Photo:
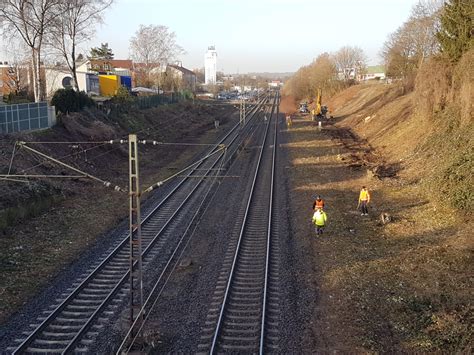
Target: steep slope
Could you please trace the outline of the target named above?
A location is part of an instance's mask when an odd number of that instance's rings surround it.
[[[474,196],[474,130],[472,112],[472,70],[465,62],[453,69],[434,63],[423,69],[414,91],[406,92],[401,83],[387,84],[377,83],[352,86],[326,101],[334,118],[323,124],[322,131],[306,117],[295,115],[292,126],[286,129],[289,142],[285,146],[289,155],[289,173],[291,224],[299,260],[305,260],[310,266],[301,273],[301,281],[314,297],[310,301],[302,295],[296,298],[302,311],[303,345],[308,352],[454,352],[468,352],[472,345],[472,306],[471,295],[473,210]],[[317,193],[326,198],[329,221],[325,235],[316,238],[308,221],[312,200]],[[358,192],[362,185],[368,186],[372,196],[368,217],[356,212]],[[294,106],[292,98],[284,98],[282,106],[291,113]],[[382,215],[390,217],[388,221],[380,219]]]

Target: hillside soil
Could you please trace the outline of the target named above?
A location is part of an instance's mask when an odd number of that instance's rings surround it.
[[[27,183],[0,181],[0,192],[2,196],[0,203],[0,323],[4,323],[10,316],[73,262],[89,247],[98,241],[101,236],[116,225],[128,215],[128,195],[113,190],[91,180],[79,179],[40,179]],[[14,141],[19,140],[30,142],[66,142],[66,144],[35,144],[30,146],[86,172],[124,188],[128,186],[128,144],[91,144],[70,142],[99,142],[115,138],[127,138],[128,133],[137,133],[140,139],[149,139],[169,143],[211,143],[236,121],[235,109],[229,105],[198,104],[193,105],[186,103],[133,112],[127,112],[112,118],[96,111],[72,114],[62,119],[60,124],[48,130],[31,134],[2,137],[0,144],[0,166],[2,175],[8,171]],[[208,147],[201,145],[148,145],[139,145],[141,186],[146,187],[171,175],[188,165],[195,155]],[[22,149],[15,156],[12,167],[12,173],[75,175],[74,173]],[[214,119],[220,120],[220,127],[215,129]]]
[[[385,109],[384,100],[393,101],[400,95],[384,88],[358,86],[350,88],[333,99],[329,107],[335,119],[323,123],[322,131],[307,117],[296,114],[296,107],[291,97],[284,97],[281,106],[282,112],[293,113],[293,123],[286,131],[288,142],[284,147],[289,155],[288,175],[292,233],[302,255],[309,263],[310,269],[297,276],[304,289],[311,291],[312,297],[301,296],[295,298],[303,312],[301,320],[307,319],[303,327],[303,351],[322,353],[338,351],[363,353],[370,352],[469,352],[472,347],[472,232],[474,225],[468,214],[458,213],[420,186],[419,170],[399,159],[412,153],[424,132],[413,132],[413,141],[402,139],[397,135],[404,122],[393,122],[393,117],[408,115],[412,107],[407,96],[402,97],[391,108],[393,115],[380,115],[388,121],[377,122],[391,139],[377,139],[376,130],[371,131],[365,123]],[[316,236],[311,221],[313,199],[319,194],[326,202],[328,223],[323,236]],[[368,187],[372,198],[368,216],[362,216],[357,209],[359,191],[363,185]],[[357,131],[355,122],[361,122],[366,132]],[[383,213],[390,217],[389,223],[383,223],[381,217]]]

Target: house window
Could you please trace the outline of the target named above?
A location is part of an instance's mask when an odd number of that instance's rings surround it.
[[[62,79],[62,84],[63,88],[67,89],[72,88],[72,77],[67,76]]]
[[[99,64],[94,64],[93,67],[95,69],[100,69],[100,68]]]
[[[109,71],[110,69],[110,65],[108,64],[104,64],[104,70]]]

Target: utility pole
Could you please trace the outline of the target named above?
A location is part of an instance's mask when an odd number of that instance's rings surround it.
[[[240,103],[240,125],[243,126],[245,125],[245,115],[246,117],[245,108],[245,102],[243,98],[241,98]]]
[[[240,110],[240,123],[242,127],[245,125],[246,109],[245,105],[244,94],[245,84],[242,86],[241,84],[241,91]]]
[[[130,281],[130,326],[132,326],[135,320],[135,311],[143,319],[143,313],[139,313],[143,306],[143,289],[142,266],[142,246],[141,223],[140,198],[141,192],[139,182],[139,172],[138,155],[137,138],[136,134],[130,134],[128,139],[129,143],[129,189],[130,205],[129,214],[130,244],[130,273],[129,277]],[[133,266],[136,262],[136,267]]]

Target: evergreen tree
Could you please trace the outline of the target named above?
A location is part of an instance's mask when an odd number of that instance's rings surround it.
[[[101,43],[101,47],[97,47],[91,48],[90,52],[89,59],[102,60],[110,60],[114,58],[114,55],[111,49],[109,48],[108,43]]]
[[[473,36],[473,25],[474,3],[472,0],[449,0],[444,5],[440,18],[440,29],[437,33],[437,37],[441,47],[442,52],[446,54],[451,60],[456,61],[462,56],[462,54],[471,48],[473,43],[472,34]]]

